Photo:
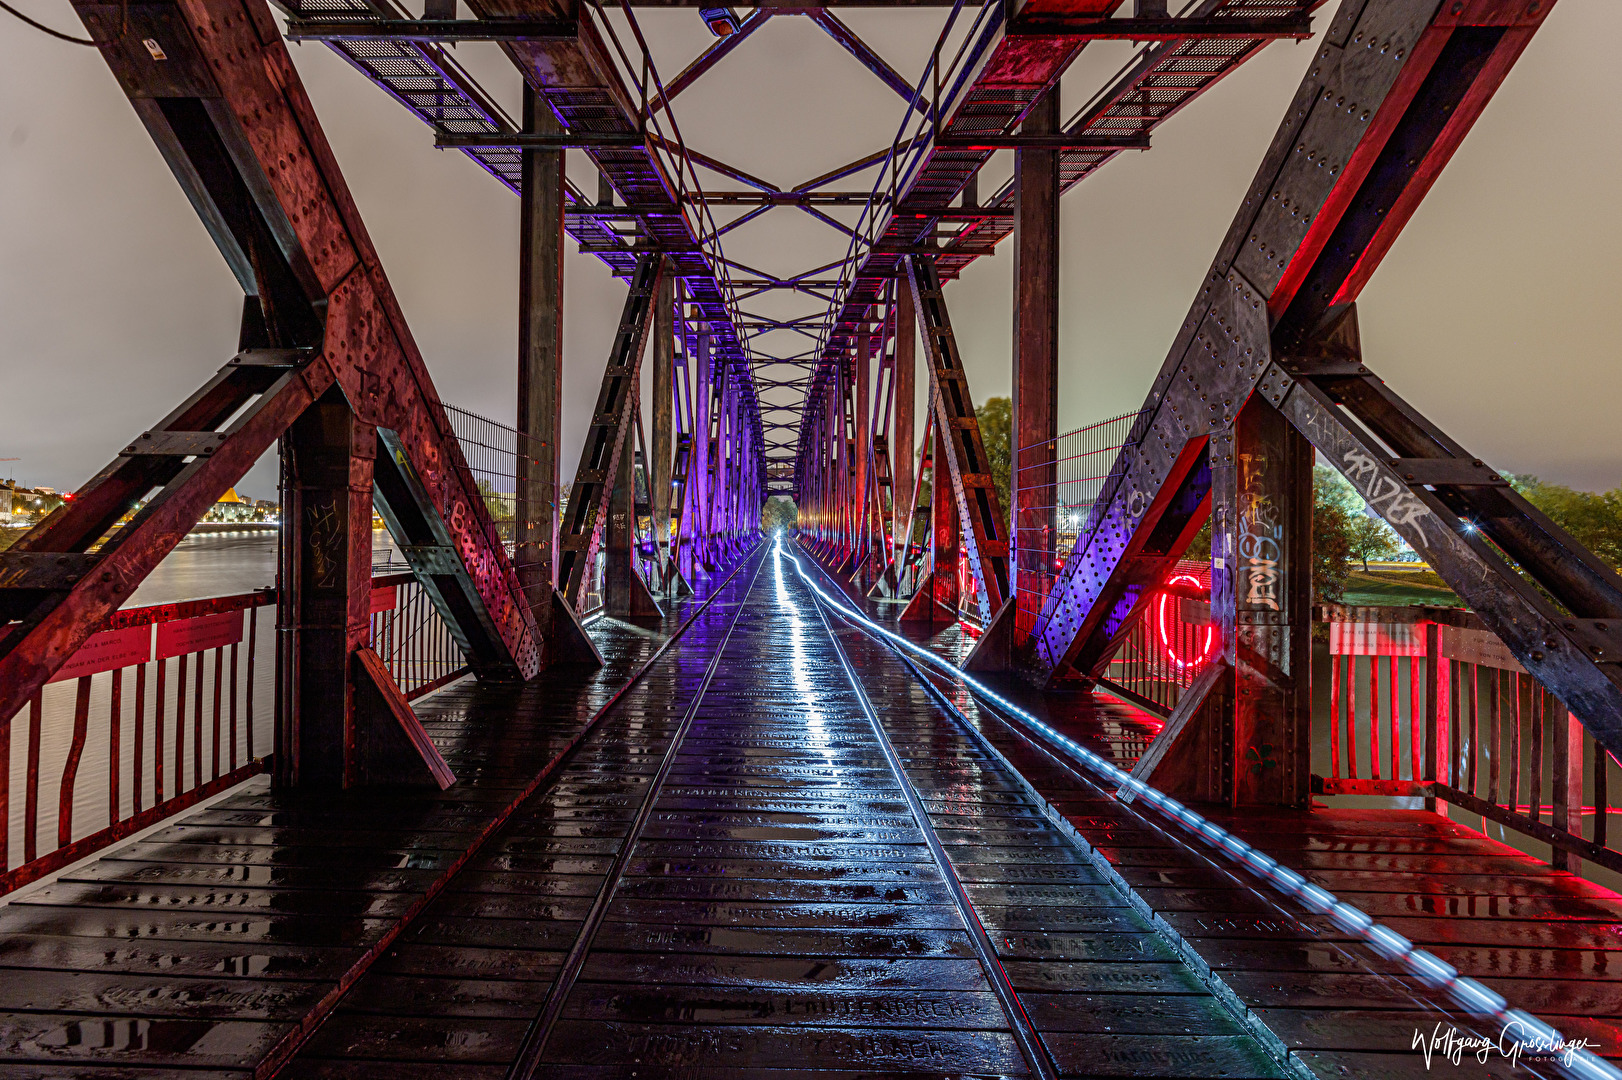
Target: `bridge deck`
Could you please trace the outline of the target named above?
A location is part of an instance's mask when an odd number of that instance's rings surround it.
[[[1467,1022],[1423,1001],[1422,989],[1315,919],[1267,897],[1041,752],[953,688],[948,710],[884,647],[820,613],[790,560],[764,552],[745,564],[636,683],[608,700],[669,633],[604,624],[608,670],[516,689],[459,689],[442,697],[429,725],[462,781],[445,793],[329,798],[249,789],[0,910],[0,1076],[264,1075],[290,1051],[282,1076],[503,1077],[520,1060],[536,1075],[736,1077],[884,1075],[1281,1076],[1281,1044],[1322,1075],[1417,1076],[1425,1070],[1409,1039],[1415,1026]],[[1429,814],[1323,811],[1228,820],[1274,854],[1567,1030],[1617,1052],[1616,898]],[[1090,719],[1097,740],[1120,726],[1096,712]]]
[[[1228,812],[1203,808],[1210,819],[1534,1015],[1614,1061],[1622,1050],[1622,897],[1431,811],[1317,807],[1312,809]],[[1431,1072],[1412,1046],[1414,1031],[1472,1030],[1471,1018],[1436,1006],[1420,982],[1320,917],[1258,882],[1147,812],[1139,813],[1070,768],[987,705],[959,692],[955,702],[1031,784],[1262,1021],[1320,1076],[1417,1077]],[[1038,696],[996,679],[994,687],[1065,734],[1129,769],[1145,743],[1144,713],[1107,695]],[[1490,1076],[1526,1075],[1526,1060],[1518,1068],[1494,1053],[1481,1071]],[[939,636],[944,651],[962,651],[954,627]]]

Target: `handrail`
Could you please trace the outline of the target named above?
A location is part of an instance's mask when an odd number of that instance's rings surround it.
[[[272,732],[260,715],[272,687],[272,670],[259,663],[262,611],[277,604],[276,589],[122,609],[27,703],[21,733],[13,733],[13,718],[0,719],[0,896],[272,769]],[[372,644],[407,698],[418,698],[469,673],[464,657],[414,574],[386,573],[372,578]],[[23,735],[21,799],[12,799],[13,734]],[[11,810],[17,803],[23,812],[17,821]],[[40,842],[55,831],[52,847]],[[92,716],[106,718],[92,729]]]
[[[1551,846],[1554,867],[1577,871],[1580,859],[1622,873],[1622,850],[1614,845],[1608,818],[1616,809],[1610,795],[1622,778],[1622,767],[1549,692],[1536,682],[1473,612],[1452,608],[1317,606],[1313,620],[1328,627],[1328,694],[1327,716],[1315,719],[1314,742],[1327,759],[1327,773],[1310,777],[1314,796],[1354,795],[1427,800],[1427,805],[1448,804]],[[1099,683],[1109,691],[1165,719],[1205,663],[1213,636],[1208,605],[1163,592],[1149,601],[1147,615],[1132,627]],[[1184,562],[1177,571],[1187,573],[1205,565]]]

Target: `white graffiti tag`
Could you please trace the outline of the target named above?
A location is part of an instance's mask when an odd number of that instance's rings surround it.
[[[1430,514],[1429,508],[1396,479],[1382,475],[1374,458],[1358,449],[1351,449],[1342,456],[1347,465],[1346,475],[1363,497],[1366,503],[1395,527],[1408,527],[1417,532],[1421,545],[1429,542],[1424,522]]]
[[[1280,552],[1277,542],[1271,537],[1246,533],[1238,538],[1239,555],[1242,560],[1247,587],[1244,603],[1250,606],[1280,611]]]

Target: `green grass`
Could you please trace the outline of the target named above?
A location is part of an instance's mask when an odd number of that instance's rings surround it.
[[[1354,568],[1348,579],[1342,603],[1352,606],[1414,606],[1465,607],[1465,603],[1432,570],[1389,570],[1372,568],[1368,571]]]

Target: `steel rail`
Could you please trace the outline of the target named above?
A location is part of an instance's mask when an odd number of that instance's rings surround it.
[[[1274,859],[1196,811],[1128,773],[995,692],[936,653],[889,630],[835,599],[809,578],[797,556],[790,554],[803,581],[829,606],[849,622],[879,637],[899,654],[904,650],[960,682],[999,716],[1016,722],[1038,737],[1054,754],[1080,766],[1114,788],[1114,798],[1130,792],[1227,860],[1316,915],[1326,915],[1338,930],[1365,944],[1383,959],[1398,964],[1430,989],[1444,995],[1473,1016],[1486,1018],[1505,1029],[1512,1024],[1522,1032],[1524,1041],[1566,1048],[1556,1063],[1563,1073],[1579,1080],[1622,1080],[1622,1070],[1584,1048],[1568,1047],[1561,1031],[1525,1011],[1511,1008],[1502,995],[1473,978],[1460,975],[1456,968]]]
[[[626,695],[702,615],[742,568],[751,553],[722,581],[646,660],[641,663],[567,742],[490,821],[468,846],[379,939],[342,975],[334,992],[321,1000],[262,1061],[254,1076],[272,1076],[310,1040],[372,965],[390,949],[495,836],[542,786],[551,779]]]
[[[812,602],[888,764],[898,782],[902,795],[926,842],[938,870],[952,898],[985,975],[997,997],[1022,1056],[1036,1077],[1046,1080],[1057,1077],[1058,1070],[1029,1017],[967,893],[936,832],[920,797],[828,619],[815,589]],[[774,547],[774,558],[783,557],[780,543]]]
[[[734,614],[664,754],[627,833],[538,1014],[526,1032],[517,1057],[507,1073],[507,1080],[530,1080],[538,1074],[547,1041],[561,1014],[617,891],[633,851],[652,812],[701,703],[711,683],[765,561],[762,556],[758,562]]]

